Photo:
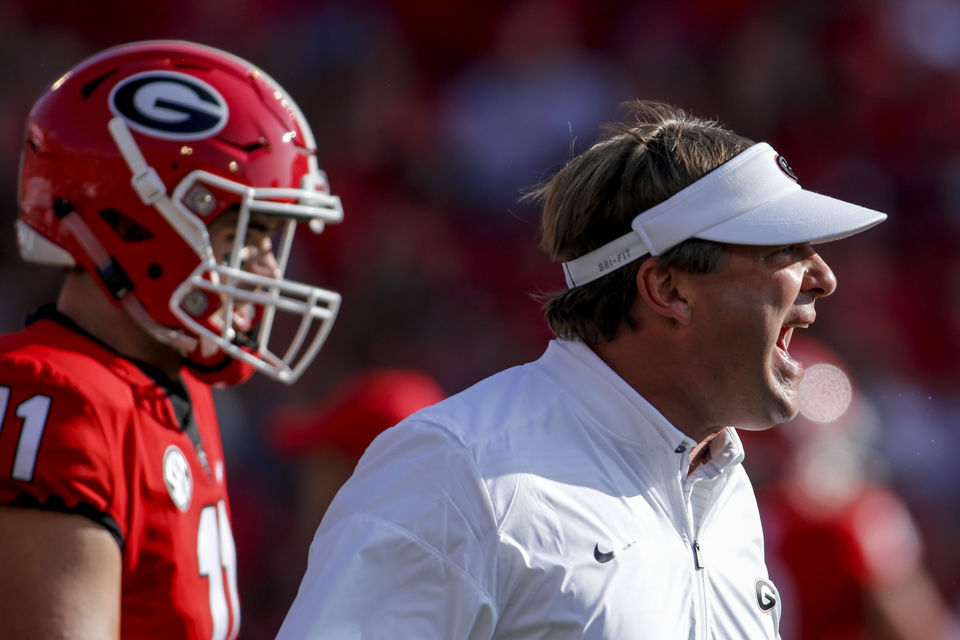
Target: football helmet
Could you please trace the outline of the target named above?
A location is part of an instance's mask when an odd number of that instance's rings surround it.
[[[182,41],[144,41],[108,49],[84,61],[53,83],[29,114],[20,170],[19,250],[26,261],[81,267],[92,274],[115,304],[121,305],[155,338],[176,348],[201,378],[212,383],[238,383],[256,370],[288,384],[298,379],[324,342],[339,308],[340,296],[335,292],[284,279],[294,235],[301,222],[317,233],[344,217],[340,200],[330,193],[325,175],[317,166],[315,141],[307,122],[290,96],[267,74],[243,59],[210,47]],[[275,268],[268,274],[246,269],[244,255],[251,222],[266,217],[276,227]],[[216,256],[207,227],[228,211],[237,218],[232,251]],[[279,313],[292,317],[291,330],[279,348],[270,342]]]

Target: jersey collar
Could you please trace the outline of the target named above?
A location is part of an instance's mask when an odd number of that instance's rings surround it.
[[[48,320],[54,322],[71,331],[79,334],[115,355],[132,363],[172,397],[189,398],[189,397],[180,379],[175,380],[166,375],[160,368],[147,362],[131,358],[117,351],[109,345],[84,329],[71,318],[58,310],[54,304],[46,304],[29,313],[24,324],[29,325],[41,320]]]

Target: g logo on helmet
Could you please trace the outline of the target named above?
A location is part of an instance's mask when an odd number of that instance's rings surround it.
[[[210,137],[222,130],[228,121],[229,111],[226,101],[212,86],[193,76],[181,73],[164,71],[149,71],[130,76],[117,84],[112,90],[109,97],[109,105],[112,112],[124,119],[130,128],[154,137],[175,140],[195,140]]]

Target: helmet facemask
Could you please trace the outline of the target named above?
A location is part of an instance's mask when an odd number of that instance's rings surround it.
[[[339,200],[315,188],[323,184],[322,174],[307,177],[315,189],[252,188],[205,172],[197,171],[188,175],[175,189],[172,199],[176,206],[202,208],[202,203],[220,200],[214,193],[239,196],[239,202],[219,216],[229,216],[236,211],[232,246],[223,259],[215,255],[212,246],[194,271],[171,295],[170,309],[188,330],[200,338],[199,351],[192,357],[205,362],[218,351],[249,364],[257,370],[283,382],[292,382],[298,378],[326,339],[340,304],[338,293],[284,279],[296,230],[299,222],[307,222],[313,230],[321,230],[325,222],[336,222],[339,215]],[[279,226],[268,246],[275,261],[269,274],[252,270],[246,265],[251,251],[250,236],[261,231],[251,229],[251,219],[277,219]],[[296,327],[291,338],[278,348],[272,334],[279,314],[295,319]],[[211,241],[208,233],[204,241],[208,247]]]

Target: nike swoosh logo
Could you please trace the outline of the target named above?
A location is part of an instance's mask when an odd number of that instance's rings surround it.
[[[600,552],[598,544],[595,544],[594,553],[594,557],[598,563],[606,563],[612,560],[615,556],[615,551],[604,552]]]

